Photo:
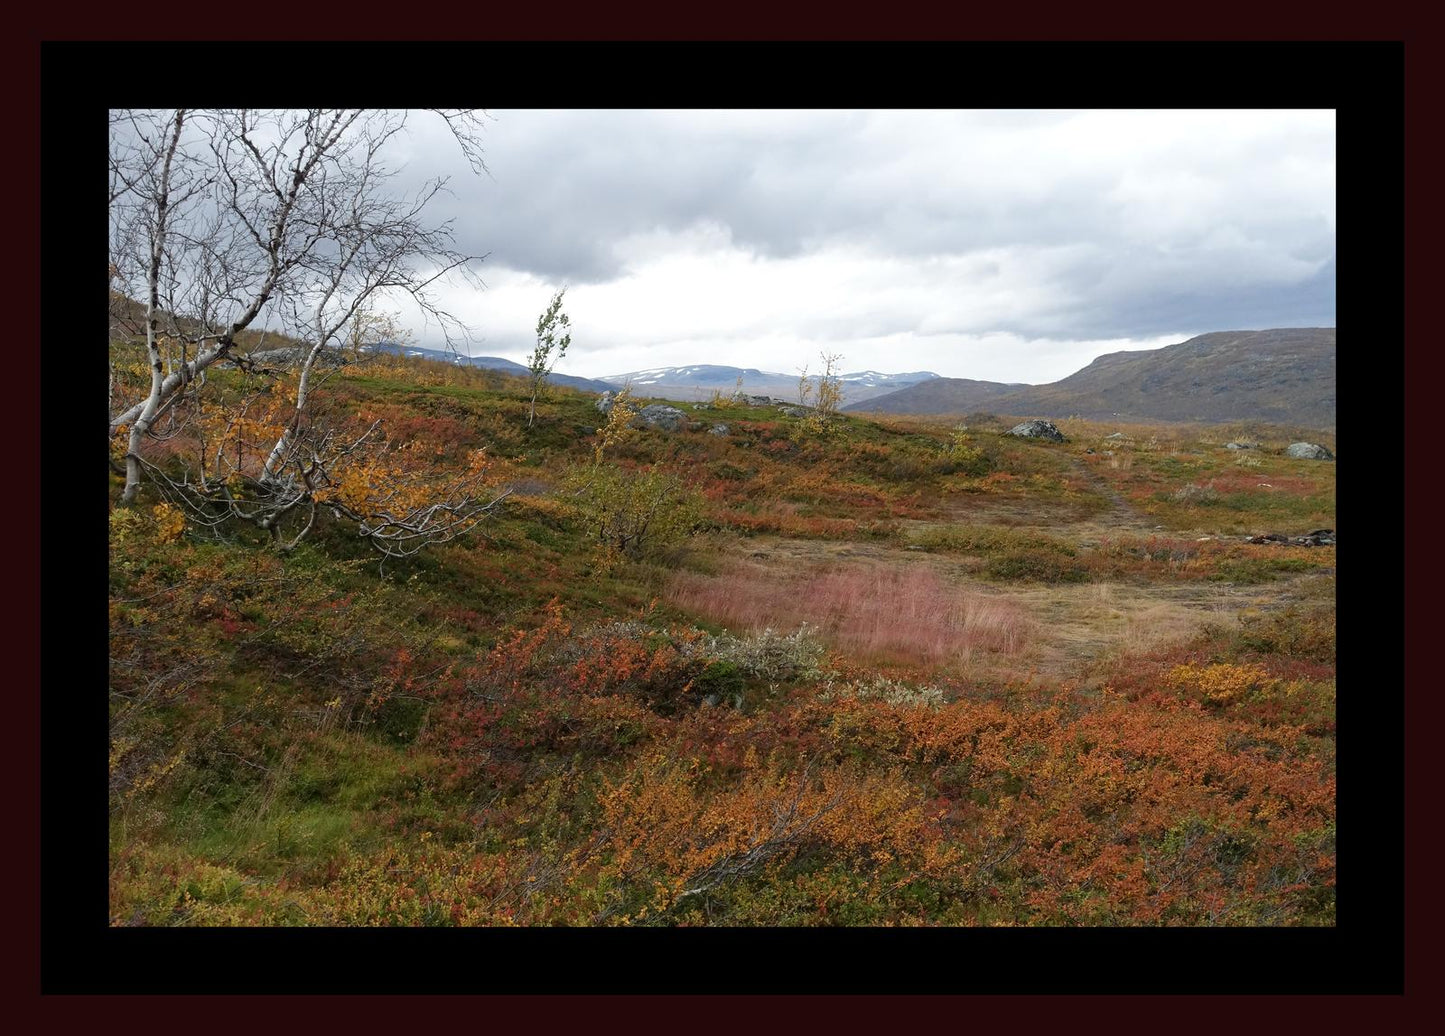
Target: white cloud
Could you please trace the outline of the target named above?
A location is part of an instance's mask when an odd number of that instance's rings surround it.
[[[1210,330],[1334,322],[1335,117],[1332,111],[944,111],[688,111],[500,111],[488,131],[489,180],[456,175],[449,209],[465,247],[492,255],[480,269],[489,289],[480,294],[449,289],[445,302],[484,336],[476,351],[520,358],[531,348],[531,330],[552,292],[566,283],[575,341],[563,368],[588,376],[701,361],[791,371],[825,351],[842,353],[850,369],[933,369],[945,375],[1040,383],[1066,375],[1103,351],[1167,343]],[[410,172],[433,171],[448,142],[418,121]]]

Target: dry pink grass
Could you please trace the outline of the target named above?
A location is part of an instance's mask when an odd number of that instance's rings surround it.
[[[679,572],[669,584],[667,596],[671,603],[738,629],[793,629],[805,622],[818,628],[840,648],[855,654],[892,656],[912,661],[941,662],[968,657],[974,650],[1016,654],[1026,643],[1031,623],[1024,609],[1012,602],[951,587],[935,573],[920,565],[893,566],[863,563],[807,568],[772,567],[748,563],[716,576]]]

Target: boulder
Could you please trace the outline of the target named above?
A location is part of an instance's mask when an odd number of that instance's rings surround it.
[[[800,407],[794,406],[784,406],[780,408],[780,413],[785,416],[794,417],[803,417],[807,415],[808,411]]]
[[[614,401],[613,394],[609,391],[604,391],[594,404],[597,410],[604,414],[609,413]]]
[[[1303,442],[1299,442],[1290,445],[1285,451],[1287,456],[1301,459],[1334,460],[1333,454],[1326,448],[1318,444]]]
[[[1031,438],[1040,438],[1055,442],[1067,442],[1066,438],[1051,422],[1044,420],[1031,420],[1020,423],[1006,433],[1012,436]]]
[[[673,406],[662,404],[654,404],[643,408],[638,413],[636,419],[648,428],[657,428],[666,431],[679,431],[685,428],[689,420],[684,412]]]
[[[1107,440],[1124,440],[1128,438],[1123,432],[1116,432],[1104,437]]]
[[[1233,441],[1225,444],[1225,449],[1236,450],[1252,450],[1258,448],[1258,444],[1251,441]]]
[[[714,424],[709,431],[710,434],[721,437],[726,437],[729,433],[729,427],[725,424]]]

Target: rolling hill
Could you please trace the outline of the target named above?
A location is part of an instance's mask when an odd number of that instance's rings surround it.
[[[1119,352],[1102,355],[1077,373],[1052,384],[1032,386],[942,378],[850,405],[846,409],[896,414],[946,414],[985,409],[1009,415],[1188,422],[1222,422],[1244,419],[1333,429],[1336,419],[1336,328],[1285,328],[1268,330],[1213,332],[1156,350]]]
[[[403,347],[393,343],[381,343],[376,350],[464,366],[469,366],[500,371],[525,378],[529,376],[529,370],[525,365],[501,357],[483,356],[467,356],[447,351],[410,346]],[[573,388],[582,391],[599,393],[612,390],[614,386],[602,381],[552,372],[546,379],[548,383]]]

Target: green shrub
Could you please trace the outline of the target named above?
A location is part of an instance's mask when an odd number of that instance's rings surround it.
[[[929,529],[915,537],[914,542],[928,550],[944,552],[975,554],[1007,553],[1021,551],[1037,551],[1067,557],[1075,557],[1075,548],[1068,543],[1043,534],[1033,533],[1001,526],[954,525]]]
[[[735,663],[724,659],[718,659],[708,663],[693,681],[693,688],[702,696],[716,695],[720,698],[728,698],[744,691],[745,683],[743,675]]]
[[[702,498],[676,474],[656,468],[646,471],[629,470],[605,464],[573,468],[563,483],[571,502],[581,516],[589,534],[606,550],[634,559],[657,556],[676,546],[697,529],[702,515]]]
[[[1033,548],[1010,551],[990,558],[984,571],[993,578],[1036,581],[1050,583],[1083,582],[1089,577],[1086,569],[1054,551]]]
[[[1211,580],[1238,583],[1260,583],[1274,581],[1282,573],[1307,571],[1315,567],[1309,560],[1294,558],[1241,558],[1221,561],[1211,576]]]

